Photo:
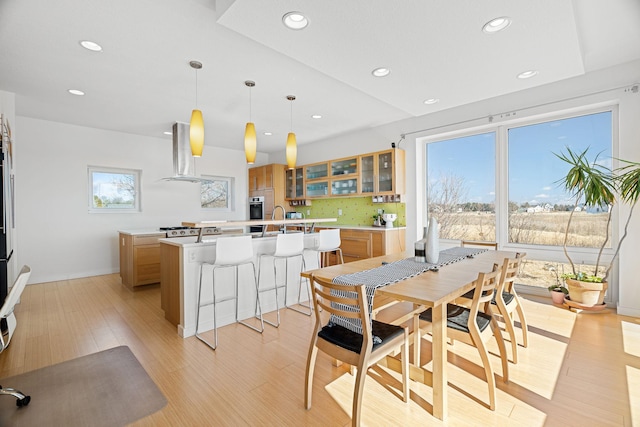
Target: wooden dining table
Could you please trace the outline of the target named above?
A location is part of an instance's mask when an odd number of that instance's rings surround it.
[[[432,373],[421,367],[419,361],[413,360],[410,369],[410,379],[425,383],[433,388],[433,416],[441,420],[446,420],[448,403],[446,386],[448,382],[447,369],[447,335],[446,306],[458,297],[472,289],[479,273],[491,271],[495,262],[500,266],[505,258],[515,258],[516,252],[487,250],[481,253],[454,263],[439,267],[437,271],[430,270],[417,275],[376,289],[374,299],[373,314],[395,302],[403,301],[413,303],[413,309],[391,323],[402,323],[413,317],[413,313],[432,307]],[[336,265],[303,272],[302,276],[310,279],[311,275],[332,281],[337,276],[368,270],[413,256],[412,252],[408,251],[404,253],[399,253],[371,258],[340,265]],[[386,365],[394,369],[399,368],[399,364],[393,358],[387,358]]]

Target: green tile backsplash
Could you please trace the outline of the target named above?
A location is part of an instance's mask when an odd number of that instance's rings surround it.
[[[312,206],[305,206],[289,207],[289,209],[304,213],[307,218],[337,218],[337,225],[371,226],[374,220],[372,216],[377,214],[378,209],[382,209],[386,213],[394,213],[398,215],[398,219],[394,222],[394,226],[406,226],[406,214],[405,203],[373,203],[371,196],[365,197],[318,199],[312,199]],[[338,215],[338,209],[342,209],[342,216]]]

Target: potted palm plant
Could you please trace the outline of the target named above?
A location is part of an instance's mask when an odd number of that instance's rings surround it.
[[[607,279],[614,261],[618,254],[622,243],[627,235],[627,229],[640,194],[640,164],[624,160],[619,160],[625,165],[613,171],[598,162],[598,155],[591,161],[587,160],[588,148],[579,154],[566,147],[567,153],[555,154],[558,158],[569,164],[570,168],[567,173],[559,182],[573,196],[575,205],[569,216],[566,226],[563,244],[563,251],[571,267],[571,272],[562,275],[567,285],[571,300],[586,306],[602,305],[608,285]],[[578,271],[567,250],[567,245],[571,223],[574,214],[581,202],[587,207],[607,207],[607,220],[606,233],[599,249],[593,273]],[[602,253],[609,240],[609,227],[614,206],[617,201],[625,202],[630,205],[630,211],[625,223],[624,233],[619,242],[612,258],[603,276],[598,275]]]

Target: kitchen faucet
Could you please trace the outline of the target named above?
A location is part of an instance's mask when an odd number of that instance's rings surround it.
[[[276,211],[279,207],[282,210],[283,214],[283,221],[286,217],[286,212],[284,207],[280,205],[276,205],[273,210],[271,219],[274,220],[275,218]],[[283,227],[281,229],[285,235],[286,233],[286,225],[283,225]]]

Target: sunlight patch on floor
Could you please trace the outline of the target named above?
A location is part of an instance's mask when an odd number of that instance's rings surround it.
[[[625,353],[629,354],[636,357],[640,357],[640,324],[623,321],[621,323],[624,348]]]
[[[631,419],[630,425],[638,425],[640,422],[640,369],[630,366],[626,366],[627,377],[628,391]]]

